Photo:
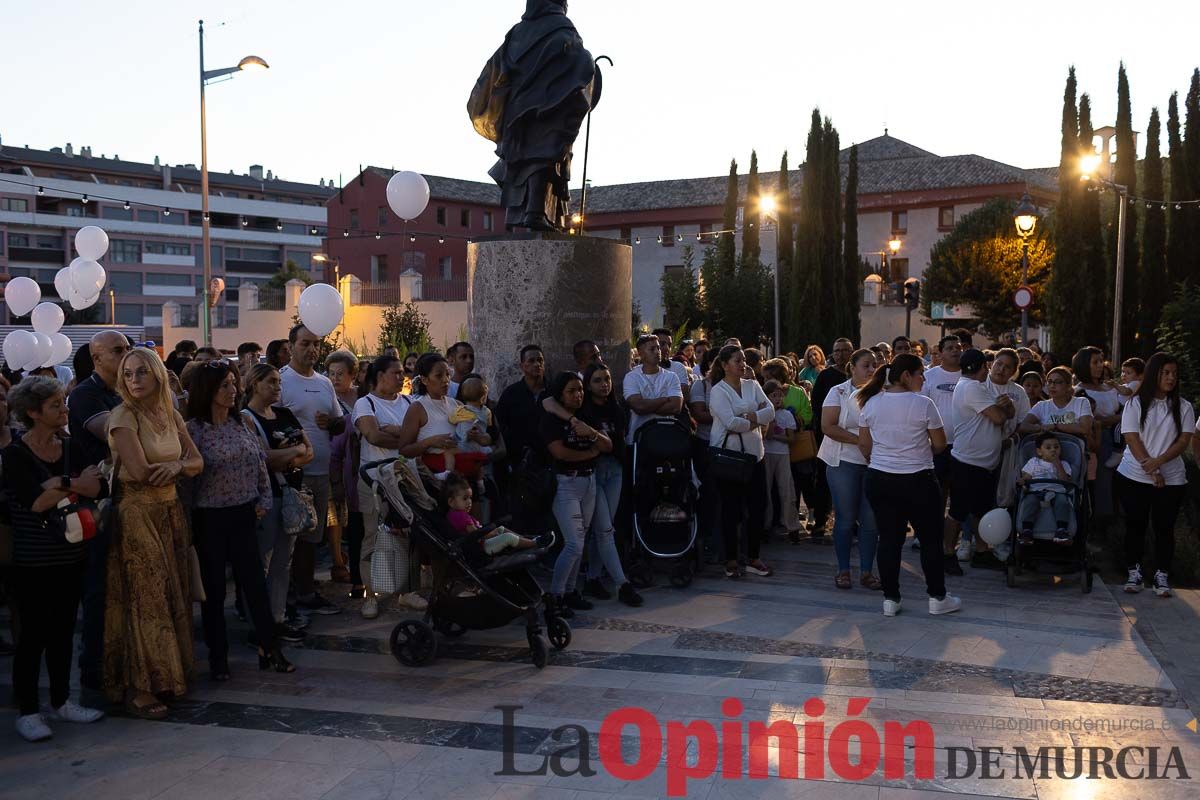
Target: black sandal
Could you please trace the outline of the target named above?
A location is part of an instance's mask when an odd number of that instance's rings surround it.
[[[221,663],[210,665],[210,679],[216,682],[228,682],[231,678],[231,674],[226,660]]]
[[[260,648],[259,655],[259,667],[260,671],[270,669],[279,673],[294,673],[296,668],[283,654],[278,644],[274,644],[265,654]]]

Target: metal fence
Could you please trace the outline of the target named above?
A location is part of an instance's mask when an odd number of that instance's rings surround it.
[[[257,306],[259,310],[284,310],[286,291],[284,288],[274,288],[260,287],[258,291],[258,302]]]
[[[411,283],[392,283],[362,284],[359,299],[360,305],[381,306],[401,304],[410,290],[413,300],[438,302],[463,301],[467,299],[467,278],[443,279],[422,278]]]

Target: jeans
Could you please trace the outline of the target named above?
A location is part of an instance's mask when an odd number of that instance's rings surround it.
[[[554,565],[550,592],[555,595],[562,595],[574,590],[578,572],[582,558],[587,530],[592,521],[597,501],[596,479],[594,474],[574,477],[560,474],[557,478],[557,491],[552,505],[553,513],[564,539],[564,545]]]
[[[878,564],[885,599],[900,601],[899,577],[901,566],[901,550],[906,537],[906,530],[910,521],[921,546],[920,557],[928,595],[937,599],[945,596],[942,538],[943,509],[941,488],[932,469],[910,474],[892,474],[868,468],[865,480],[865,491],[875,515],[879,533]]]
[[[1146,528],[1152,524],[1155,536],[1154,545],[1155,568],[1166,573],[1170,572],[1175,546],[1175,526],[1186,491],[1186,486],[1166,486],[1158,489],[1152,485],[1131,480],[1115,472],[1120,501],[1125,510],[1126,528],[1124,544],[1126,565],[1129,569],[1143,562]]]
[[[70,674],[76,617],[87,565],[83,562],[73,565],[37,567],[15,566],[10,569],[14,604],[21,617],[21,629],[13,662],[13,692],[22,716],[38,713],[38,694],[41,661],[44,653],[49,677],[51,707],[59,707],[68,699],[70,690]]]
[[[620,462],[612,456],[601,456],[597,462],[594,475],[596,487],[595,507],[591,525],[591,536],[587,539],[588,553],[588,579],[599,579],[603,571],[607,571],[619,587],[627,582],[621,563],[615,540],[615,519],[623,484],[623,472]]]
[[[775,494],[778,504],[778,513],[772,512],[771,521],[766,527],[771,530],[779,530],[789,533],[797,533],[800,529],[794,481],[792,474],[789,454],[766,453],[764,461],[766,487]]]
[[[353,510],[348,512],[348,520],[345,535],[348,543],[349,553],[349,568],[352,585],[359,586],[363,585],[360,562],[364,536],[364,518],[362,512]]]
[[[282,520],[282,498],[275,497],[271,508],[263,518],[257,521],[257,531],[259,554],[265,567],[265,577],[270,607],[275,622],[282,622],[285,617],[293,549],[296,544],[296,537],[284,532]]]
[[[1028,493],[1022,498],[1018,508],[1018,529],[1023,531],[1027,529],[1032,530],[1041,514],[1041,505],[1045,492],[1035,490]],[[1065,530],[1069,528],[1072,509],[1071,503],[1066,493],[1057,491],[1050,491],[1052,512],[1058,529]]]
[[[721,497],[721,513],[726,561],[737,561],[739,557],[739,544],[744,543],[746,561],[758,561],[764,525],[766,506],[769,500],[766,488],[766,473],[764,463],[760,461],[755,465],[749,486],[734,482],[716,481],[715,486]]]
[[[294,548],[291,571],[291,575],[297,596],[307,597],[317,592],[314,579],[316,556],[316,544],[304,541],[298,538]],[[312,493],[317,522],[317,532],[314,537],[318,542],[324,539],[331,488],[329,475],[306,475],[303,479],[303,483]]]
[[[108,529],[99,531],[95,537],[86,544],[88,556],[82,587],[83,612],[79,666],[81,673],[81,682],[97,688],[101,683],[103,675],[103,643],[105,623],[105,599],[107,575],[107,561],[111,533]]]
[[[247,610],[254,625],[258,643],[264,648],[271,646],[275,638],[275,627],[267,592],[263,569],[255,539],[250,532],[255,530],[255,512],[253,503],[227,508],[196,508],[194,518],[198,526],[194,542],[197,552],[206,599],[201,605],[202,624],[210,663],[216,669],[227,662],[228,644],[224,612],[226,580],[225,565],[229,563],[245,597]]]
[[[874,513],[864,488],[867,466],[850,462],[843,461],[836,467],[826,465],[825,476],[832,495],[835,516],[833,533],[834,545],[839,571],[846,572],[850,569],[851,540],[857,523],[861,573],[866,574],[873,571],[879,536]]]

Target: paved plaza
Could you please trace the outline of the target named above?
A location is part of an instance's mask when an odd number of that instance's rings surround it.
[[[957,795],[1074,800],[1110,798],[1197,798],[1196,779],[1137,780],[1065,780],[1017,772],[1016,746],[1128,748],[1126,770],[1162,769],[1173,746],[1189,776],[1200,770],[1200,736],[1187,728],[1200,686],[1200,593],[1185,590],[1167,603],[1147,593],[1130,598],[1098,580],[1091,595],[1081,594],[1075,577],[1025,576],[1018,589],[1008,589],[1000,572],[973,570],[949,583],[967,607],[952,617],[928,616],[914,554],[906,547],[903,614],[889,620],[880,614],[880,594],[861,589],[838,591],[831,580],[832,547],[774,544],[764,554],[778,568],[774,577],[733,582],[711,575],[680,591],[661,578],[640,610],[607,601],[573,620],[574,642],[541,672],[530,664],[519,625],[440,641],[439,660],[424,669],[405,669],[388,654],[387,635],[401,615],[391,610],[370,622],[353,613],[314,618],[306,646],[288,651],[300,670],[292,676],[258,672],[251,648],[234,647],[230,684],[212,684],[204,670],[188,700],[175,706],[168,722],[150,722],[115,715],[92,726],[56,725],[53,741],[28,745],[13,734],[11,709],[0,720],[0,796],[7,798],[338,800],[476,798],[593,798],[667,796],[667,770],[661,765],[640,781],[619,781],[597,759],[597,733],[606,714],[633,705],[665,722],[707,720],[719,731],[726,697],[741,701],[740,723],[794,721],[803,730],[806,699],[821,697],[827,734],[846,718],[851,698],[870,698],[862,717],[882,731],[886,721],[928,720],[937,736],[932,779],[914,779],[912,765],[922,754],[907,748],[905,778],[887,781],[882,766],[863,781],[843,781],[827,766],[822,781],[780,778],[778,749],[768,751],[769,777],[759,780],[710,777],[687,782],[688,798],[848,798],[852,800],[927,800]],[[509,738],[515,772],[531,772],[579,735],[555,730],[572,723],[588,731],[595,775],[495,774],[503,769],[506,734],[499,705],[518,706]],[[948,748],[958,748],[957,770],[964,773],[964,749],[1004,748],[992,755],[994,778],[984,778],[979,764],[965,777],[947,777]],[[624,757],[633,764],[638,744],[625,728]],[[848,746],[852,763],[862,754],[856,739]],[[574,771],[579,762],[566,757],[559,771]]]

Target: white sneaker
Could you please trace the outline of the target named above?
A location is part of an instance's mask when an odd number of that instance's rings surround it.
[[[398,599],[398,604],[417,611],[425,611],[428,607],[428,603],[426,599],[416,592],[411,592],[400,595]]]
[[[105,716],[104,712],[98,709],[82,707],[68,700],[61,706],[57,708],[51,707],[48,713],[49,718],[55,721],[86,724],[96,722]]]
[[[959,611],[962,607],[962,602],[959,598],[946,594],[941,600],[933,597],[929,597],[929,613],[932,615],[939,615],[951,613]]]
[[[1123,588],[1126,593],[1137,593],[1143,590],[1143,578],[1139,564],[1128,570],[1128,576]]]
[[[45,722],[40,714],[32,714],[17,717],[15,725],[16,730],[26,741],[35,742],[50,739],[53,735],[53,731]]]
[[[379,615],[379,606],[377,598],[373,595],[366,598],[361,608],[361,614],[364,619],[376,619]]]
[[[1166,598],[1171,596],[1171,591],[1168,584],[1168,575],[1159,569],[1155,574],[1153,582],[1155,594],[1160,597]]]
[[[889,617],[894,617],[901,611],[901,602],[897,600],[884,599],[883,604],[883,615]]]
[[[973,537],[965,532],[956,550],[956,557],[959,562],[969,562],[974,552],[974,544]]]

